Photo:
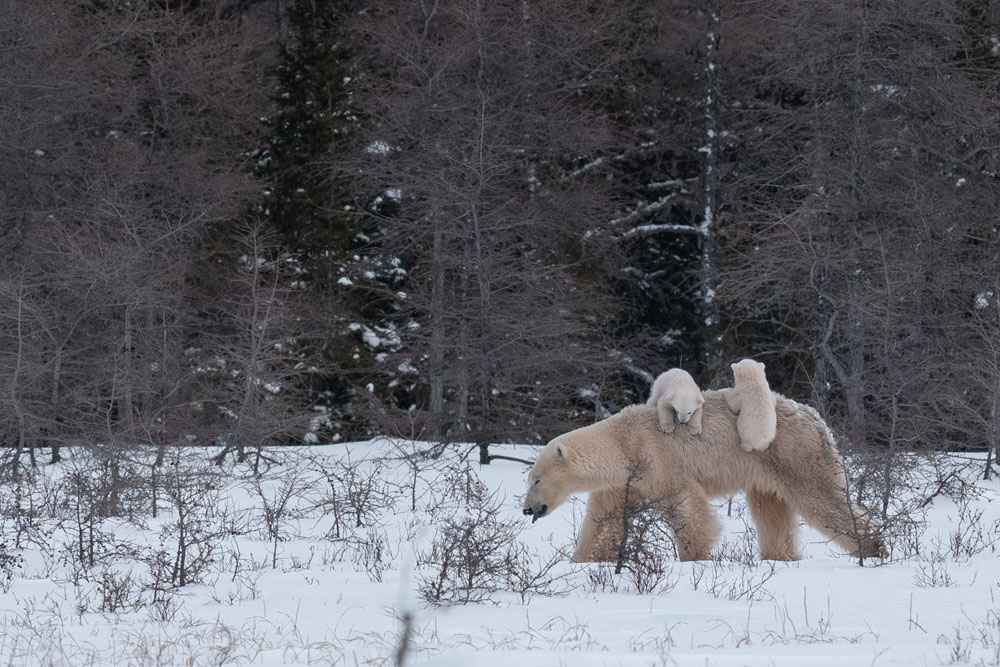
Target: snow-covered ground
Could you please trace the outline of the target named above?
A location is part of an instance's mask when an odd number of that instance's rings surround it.
[[[794,563],[759,562],[741,498],[717,504],[726,529],[714,562],[678,563],[665,546],[648,554],[649,562],[616,575],[608,565],[575,565],[566,561],[584,505],[581,497],[533,525],[519,511],[527,466],[504,460],[481,467],[459,447],[432,462],[411,457],[423,444],[381,439],[366,443],[272,450],[257,481],[246,464],[212,467],[204,450],[190,450],[163,467],[156,485],[158,513],[152,516],[152,467],[140,461],[114,472],[80,451],[62,464],[42,468],[35,480],[3,485],[0,505],[5,546],[0,566],[0,662],[13,665],[296,664],[481,666],[838,665],[1000,664],[1000,497],[996,483],[978,481],[979,461],[953,456],[920,462],[893,506],[909,513],[894,522],[891,560],[859,565],[810,530],[803,530],[804,560]],[[532,459],[535,448],[503,445],[491,452]],[[178,588],[178,541],[188,540],[183,566],[190,583]],[[398,657],[403,616],[412,619],[405,653]],[[114,508],[121,516],[90,518],[94,507]],[[118,495],[109,494],[111,474],[117,474]]]

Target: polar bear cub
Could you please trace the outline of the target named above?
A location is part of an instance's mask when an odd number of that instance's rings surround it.
[[[701,391],[690,374],[682,369],[674,368],[661,374],[654,382],[647,405],[656,407],[661,429],[666,433],[672,433],[674,429],[674,417],[682,424],[686,424],[690,433],[696,436],[702,432],[702,406],[704,399]]]
[[[744,359],[731,365],[734,377],[733,389],[723,390],[725,401],[732,412],[737,415],[737,429],[742,449],[748,452],[766,450],[776,436],[776,401],[766,379],[764,364],[750,359]]]

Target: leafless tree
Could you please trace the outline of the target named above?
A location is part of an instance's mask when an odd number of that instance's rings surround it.
[[[17,450],[43,443],[52,444],[54,461],[60,444],[97,443],[110,450],[142,444],[171,445],[191,432],[191,363],[185,352],[190,331],[196,323],[193,274],[209,232],[222,221],[234,218],[261,190],[249,173],[247,155],[257,142],[259,120],[270,104],[259,76],[275,49],[260,20],[224,11],[224,3],[203,3],[197,8],[150,2],[81,4],[69,10],[58,3],[5,4],[3,66],[8,75],[0,85],[0,150],[6,198],[1,223],[8,253],[1,259],[4,332],[16,353],[3,359],[0,384],[10,388]]]
[[[356,163],[371,197],[367,209],[377,219],[381,233],[376,260],[398,263],[407,273],[402,295],[392,295],[395,331],[404,343],[398,354],[385,354],[384,361],[420,377],[416,405],[426,417],[427,437],[484,442],[510,433],[511,421],[528,434],[539,428],[523,416],[544,414],[548,403],[596,385],[599,392],[608,364],[604,334],[614,316],[601,277],[610,244],[605,222],[611,217],[599,177],[586,163],[608,146],[609,129],[595,109],[611,87],[608,74],[621,54],[610,51],[599,29],[622,20],[614,8],[586,8],[568,3],[490,3],[438,2],[431,5],[384,3],[370,12],[364,30],[373,36],[360,101],[372,122]]]
[[[779,388],[794,394],[807,392],[849,445],[877,444],[888,451],[951,443],[954,435],[933,409],[939,398],[967,384],[954,362],[956,352],[974,339],[967,324],[976,288],[958,276],[992,275],[991,211],[996,211],[996,99],[955,55],[954,45],[966,42],[964,5],[946,0],[929,0],[910,5],[904,15],[888,5],[860,1],[833,5],[779,4],[766,9],[736,2],[722,45],[728,100],[725,118],[737,144],[729,161],[724,185],[725,245],[720,262],[720,287],[737,350],[759,353],[769,364]]]
[[[303,388],[310,374],[322,365],[321,348],[304,325],[314,321],[302,309],[301,289],[294,288],[295,258],[285,253],[272,234],[259,223],[242,224],[236,234],[237,245],[215,259],[210,270],[219,271],[224,279],[208,292],[209,300],[203,304],[202,313],[213,321],[199,336],[200,384],[204,400],[198,407],[208,425],[219,419],[226,425],[220,440],[224,447],[216,460],[220,462],[234,450],[242,462],[248,447],[256,451],[252,467],[257,474],[262,459],[261,448],[266,445],[283,444],[301,437],[308,425],[309,414],[306,409]]]

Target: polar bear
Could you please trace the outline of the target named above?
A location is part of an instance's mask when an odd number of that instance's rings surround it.
[[[632,406],[600,422],[560,435],[543,447],[529,475],[523,513],[534,521],[551,513],[573,493],[589,492],[587,507],[573,561],[615,561],[628,523],[625,505],[638,499],[659,511],[674,533],[681,560],[706,560],[721,528],[707,500],[745,490],[750,514],[757,528],[761,558],[776,560],[798,560],[797,515],[854,556],[886,556],[883,538],[875,531],[864,509],[852,504],[847,494],[844,465],[829,429],[814,409],[778,395],[776,401],[777,433],[769,449],[748,457],[741,450],[736,418],[721,392],[704,392],[702,436],[698,439],[682,428],[666,435],[660,428],[656,410],[648,405]]]
[[[674,417],[680,424],[685,424],[692,435],[700,434],[702,430],[701,407],[704,400],[701,391],[690,374],[679,368],[673,368],[661,374],[654,382],[646,405],[656,407],[661,429],[666,433],[671,433],[674,429]]]
[[[765,374],[765,364],[749,359],[744,359],[731,365],[734,377],[734,387],[722,391],[726,403],[734,414],[738,415],[737,424],[742,449],[748,452],[765,450],[775,438],[776,426],[775,396],[769,387]]]

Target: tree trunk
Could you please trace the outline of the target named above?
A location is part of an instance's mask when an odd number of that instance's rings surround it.
[[[847,370],[849,384],[845,387],[850,433],[854,444],[861,445],[866,441],[864,396],[866,392],[864,356],[868,317],[862,306],[866,301],[864,291],[865,267],[861,261],[854,261],[848,280],[848,320],[846,327],[849,352]],[[868,55],[869,27],[868,6],[865,0],[862,9],[861,19],[862,25],[855,47],[854,76],[850,113],[851,121],[848,131],[848,158],[850,168],[848,186],[848,205],[854,234],[853,243],[853,254],[860,251],[867,225],[862,209],[862,196],[861,133],[864,109],[861,97],[864,84],[864,69]]]
[[[51,380],[52,384],[50,395],[50,408],[52,411],[52,419],[57,426],[61,422],[60,415],[62,407],[60,403],[61,399],[60,387],[62,370],[62,354],[64,345],[59,347],[56,351],[54,355],[52,376]],[[60,446],[56,444],[51,444],[51,453],[50,464],[61,462]]]
[[[992,471],[992,466],[997,460],[998,433],[1000,435],[1000,374],[995,376],[992,394],[992,399],[990,405],[990,419],[987,428],[987,444],[988,448],[983,476],[984,481],[990,479]],[[1000,311],[1000,298],[998,298],[998,311]],[[994,368],[998,358],[994,357]]]
[[[702,219],[698,229],[701,243],[701,296],[703,312],[703,323],[711,328],[719,325],[718,309],[715,302],[716,288],[716,251],[714,235],[715,218],[718,210],[718,152],[717,129],[718,110],[717,67],[719,40],[719,30],[721,26],[720,4],[718,0],[709,0],[707,8],[708,22],[706,37],[706,63],[702,73],[705,85],[704,100],[705,143],[702,150],[704,156],[703,175],[703,206]],[[716,345],[709,343],[704,360],[708,368],[715,368],[718,360]]]
[[[10,382],[10,398],[17,420],[17,438],[16,451],[12,463],[12,472],[15,478],[19,477],[20,459],[23,449],[26,443],[26,417],[23,410],[20,382],[20,378],[24,363],[23,304],[23,275],[22,282],[18,288],[16,322],[17,347],[15,363]]]
[[[445,337],[443,315],[445,307],[445,272],[443,260],[444,250],[443,232],[437,228],[433,234],[432,254],[430,259],[432,278],[431,311],[429,315],[431,330],[429,349],[428,383],[429,381],[429,410],[428,438],[433,441],[441,440],[444,414],[444,351]]]

